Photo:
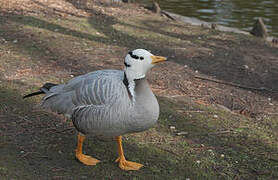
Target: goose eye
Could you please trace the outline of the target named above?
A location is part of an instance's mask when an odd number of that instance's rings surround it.
[[[141,56],[140,59],[141,60],[143,60],[145,58]]]

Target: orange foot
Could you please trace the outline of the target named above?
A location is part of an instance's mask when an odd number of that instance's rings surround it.
[[[100,162],[100,161],[90,156],[82,154],[83,153],[76,153],[76,158],[82,163],[86,165],[95,165]]]
[[[124,170],[138,170],[144,165],[134,162],[128,161],[124,158],[126,157],[118,157],[115,161],[115,162],[119,162],[119,167]]]

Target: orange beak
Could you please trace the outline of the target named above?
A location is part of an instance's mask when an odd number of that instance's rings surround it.
[[[154,64],[164,61],[168,60],[167,59],[166,57],[158,56],[151,56],[152,60],[152,64]]]

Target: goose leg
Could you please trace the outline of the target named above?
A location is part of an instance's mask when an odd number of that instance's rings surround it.
[[[144,165],[135,162],[127,161],[125,158],[122,145],[122,136],[117,136],[116,138],[118,146],[118,150],[119,156],[115,161],[115,162],[119,162],[119,167],[124,170],[138,170]]]
[[[85,139],[85,136],[84,136],[80,134],[78,134],[78,143],[77,147],[75,151],[76,152],[75,155],[78,160],[82,163],[86,165],[96,165],[99,161],[100,163],[100,161],[90,156],[86,155],[82,153],[82,149],[83,143]]]

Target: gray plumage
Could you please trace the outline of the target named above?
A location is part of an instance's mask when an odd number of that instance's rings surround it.
[[[22,98],[26,98],[42,94],[45,94],[41,104],[43,107],[64,115],[72,119],[74,125],[79,132],[77,147],[75,153],[75,157],[81,162],[86,165],[95,165],[101,161],[82,153],[82,148],[85,138],[84,134],[92,134],[101,137],[116,137],[118,148],[118,157],[115,161],[119,163],[119,167],[124,170],[139,170],[143,165],[135,162],[127,161],[125,158],[122,145],[122,135],[127,133],[140,132],[148,129],[156,123],[159,115],[159,106],[157,100],[147,82],[146,77],[147,72],[158,63],[168,59],[161,56],[155,56],[148,51],[143,49],[136,49],[127,53],[124,63],[125,66],[124,71],[114,70],[102,70],[93,72],[73,78],[66,84],[59,84],[47,83],[42,86],[39,91],[26,95]]]
[[[120,136],[129,133],[138,132],[146,130],[153,126],[157,121],[159,114],[159,106],[157,100],[147,82],[146,77],[147,72],[158,63],[166,60],[167,58],[160,56],[155,56],[146,50],[142,49],[137,49],[129,52],[126,56],[124,63],[125,67],[124,71],[114,70],[102,70],[93,72],[73,78],[68,83],[59,85],[50,83],[46,83],[39,91],[23,96],[25,98],[41,94],[45,94],[41,104],[45,108],[49,109],[72,119],[74,125],[78,131],[84,134],[92,134],[97,136],[106,137]]]
[[[135,80],[134,97],[130,96],[129,88],[123,83],[124,79],[124,71],[114,70],[102,70],[93,72],[73,78],[68,83],[54,86],[49,89],[41,89],[46,95],[43,99],[42,106],[55,112],[63,114],[72,119],[73,123],[78,131],[84,134],[90,134],[107,137],[118,136],[128,133],[139,132],[147,129],[153,126],[157,121],[159,114],[159,106],[156,98],[152,92],[147,82],[146,78]]]

